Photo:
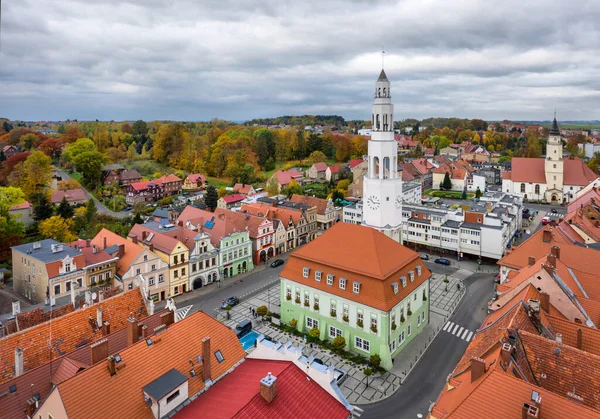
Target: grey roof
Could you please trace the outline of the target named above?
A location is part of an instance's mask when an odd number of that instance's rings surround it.
[[[382,69],[378,79],[377,81],[389,81],[386,74],[384,70]]]
[[[188,378],[176,369],[173,368],[142,388],[142,390],[157,401],[163,398],[172,391],[188,380]]]
[[[124,170],[121,174],[120,176],[121,180],[141,179],[143,177],[142,176],[137,170],[133,169],[131,170]]]
[[[428,220],[426,220],[415,218],[409,218],[409,220],[407,221],[414,222],[425,224],[429,224],[432,223]]]
[[[151,214],[155,217],[166,218],[168,219],[169,217],[169,210],[167,209],[162,208],[158,208],[154,210],[155,211]]]
[[[403,183],[403,190],[407,191],[413,189],[421,187],[421,184],[416,182],[407,182]]]
[[[123,165],[121,164],[110,164],[106,165],[103,165],[101,168],[102,171],[121,170],[125,169]]]
[[[12,247],[12,249],[17,250],[23,253],[28,253],[33,257],[45,263],[51,262],[64,259],[67,256],[74,257],[82,254],[80,252],[72,248],[53,239],[47,239],[36,242],[40,244],[39,248],[34,248],[34,243],[28,243]],[[52,252],[52,245],[58,245],[62,246],[62,250],[57,252]]]
[[[481,224],[473,223],[465,223],[464,221],[461,225],[462,228],[466,228],[471,229],[480,230],[482,225]]]
[[[450,228],[459,228],[459,227],[461,223],[457,221],[451,220],[446,220],[442,225],[442,226]]]
[[[425,214],[443,216],[449,213],[442,211],[438,211],[432,210],[427,207],[408,206],[404,206],[404,209],[408,209],[412,211],[414,211]]]

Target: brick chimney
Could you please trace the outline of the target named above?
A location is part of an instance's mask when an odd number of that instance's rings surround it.
[[[121,258],[124,256],[125,250],[125,245],[123,244],[119,244],[118,247],[118,257]]]
[[[15,362],[14,366],[15,370],[15,377],[17,377],[23,374],[23,351],[24,350],[19,347],[18,347],[14,349]]]
[[[555,256],[557,258],[555,259],[560,259],[560,247],[556,245],[553,245],[551,248],[551,254]]]
[[[102,327],[102,332],[103,336],[106,336],[110,334],[110,323],[106,321],[104,321]]]
[[[524,403],[522,409],[522,419],[539,419],[540,417],[540,409],[536,406],[528,403]]]
[[[502,345],[501,354],[501,358],[504,363],[507,367],[510,362],[511,357],[512,347],[509,343],[505,343]]]
[[[552,268],[556,268],[556,255],[555,255],[551,253],[547,257],[547,262]]]
[[[149,335],[148,328],[146,325],[143,325],[141,330],[142,330],[141,334],[143,339],[145,340],[148,336]]]
[[[548,229],[547,229],[543,231],[543,242],[548,243],[550,243],[552,238],[552,232]]]
[[[145,241],[147,237],[147,231],[143,230],[145,231],[142,231],[142,241]]]
[[[107,247],[107,239],[105,235],[103,238],[103,249],[106,249]]]
[[[98,328],[101,328],[103,325],[103,312],[101,307],[98,307],[96,311],[97,313],[97,318],[96,320]]]
[[[535,263],[535,257],[533,256],[529,256],[528,261],[528,266],[533,266]]]
[[[152,244],[149,245],[149,249],[152,253],[154,250],[154,245]]]
[[[277,395],[277,378],[270,373],[269,371],[268,375],[260,380],[260,394],[265,401],[269,404],[272,402]]]
[[[583,333],[581,328],[580,327],[577,331],[577,348],[581,350],[582,348],[582,341],[583,337],[582,334]]]
[[[202,341],[203,346],[202,357],[202,377],[203,381],[211,380],[211,365],[210,361],[211,357],[211,350],[210,337],[206,336]]]
[[[103,359],[106,359],[108,356],[108,339],[105,338],[101,340],[90,345],[91,353],[91,364],[89,365],[93,365],[98,362],[99,362]]]
[[[114,357],[112,356],[111,356],[107,358],[107,366],[111,376],[115,375],[116,373],[116,361]]]
[[[134,234],[134,235],[131,236],[131,239],[134,244],[137,244],[138,242],[137,237],[138,236]]]
[[[169,326],[175,322],[174,311],[170,310],[169,310],[165,313],[161,314],[161,324],[163,324],[168,327]]]
[[[88,247],[89,249],[91,242],[91,240],[90,239],[86,239],[86,247]]]
[[[483,359],[477,357],[473,357],[472,359],[471,357],[471,382],[474,382],[484,375],[486,371],[486,367],[485,362]]]
[[[550,299],[550,297],[548,293],[544,292],[540,292],[540,306],[542,310],[543,310],[547,313],[549,313]]]
[[[134,343],[138,341],[138,324],[137,319],[133,316],[133,312],[130,317],[127,320],[127,346],[133,345]]]

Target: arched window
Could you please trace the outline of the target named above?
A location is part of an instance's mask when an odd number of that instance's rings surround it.
[[[392,166],[392,172],[391,176],[392,178],[396,178],[397,176],[397,157],[395,156],[393,157]]]
[[[387,179],[390,178],[390,158],[388,157],[384,157],[383,162],[383,179]]]
[[[378,92],[377,97],[381,97],[381,88],[378,88]]]
[[[387,97],[386,94],[386,89],[384,86],[383,91],[383,97]]]
[[[539,194],[540,192],[540,185],[538,184],[536,185],[535,186],[535,194]]]
[[[374,157],[373,160],[373,172],[371,177],[375,177],[378,176],[379,172],[379,159],[378,157]]]
[[[380,115],[378,114],[376,114],[376,123],[375,127],[376,130],[380,130]]]
[[[524,193],[525,191],[525,183],[522,183],[521,186],[521,193]]]

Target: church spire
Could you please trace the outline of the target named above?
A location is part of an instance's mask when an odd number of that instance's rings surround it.
[[[556,118],[556,111],[555,109],[553,123],[552,128],[549,133],[551,134],[549,135],[560,135],[560,133]]]
[[[389,81],[386,74],[384,70],[382,69],[378,79],[377,81],[384,81],[389,82]]]

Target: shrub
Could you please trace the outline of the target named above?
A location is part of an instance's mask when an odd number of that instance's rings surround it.
[[[332,318],[333,317],[336,317],[336,310],[331,310],[330,314]]]
[[[312,328],[308,333],[308,340],[313,341],[318,340],[318,339],[320,335],[320,330],[317,328]]]
[[[363,328],[363,321],[357,320],[357,327],[362,328]]]
[[[271,315],[272,317],[280,319],[281,317],[279,313],[271,313]]]
[[[336,336],[338,337],[334,338],[332,345],[334,352],[338,352],[344,349],[346,345],[346,342],[344,337],[342,336]]]
[[[380,368],[381,360],[380,356],[377,354],[373,354],[372,356],[371,354],[369,361],[374,370],[378,370]]]
[[[287,295],[286,298],[287,301],[290,301],[292,299],[291,295]]]
[[[229,305],[224,308],[224,309],[228,311],[232,309],[232,307],[233,306]]]
[[[297,325],[297,320],[294,318],[293,317],[290,321],[290,326],[295,329]]]
[[[424,294],[423,297],[423,301],[427,301],[427,298]]]
[[[412,315],[412,311],[410,310],[408,310],[407,313],[408,316],[411,316]]]
[[[319,310],[319,305],[318,303],[314,303],[313,307],[314,309],[315,310]]]
[[[268,311],[267,307],[263,305],[264,306],[259,306],[256,310],[256,314],[259,316],[263,316],[267,315]]]
[[[367,378],[366,386],[368,387],[369,385],[368,377],[370,377],[373,373],[373,371],[369,368],[365,368],[363,371],[364,374]]]
[[[449,283],[449,281],[446,277],[443,281],[445,283]]]
[[[343,315],[343,318],[342,318],[344,322],[348,323],[349,319],[350,318],[346,315]]]
[[[391,327],[392,330],[396,330],[397,327],[395,322],[392,322]]]
[[[400,323],[404,323],[405,322],[405,318],[404,315],[401,315],[400,321],[402,322]]]

